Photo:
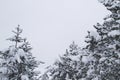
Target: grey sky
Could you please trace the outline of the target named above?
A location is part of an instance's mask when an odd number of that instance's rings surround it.
[[[93,30],[92,24],[93,25],[97,23],[95,22],[101,22],[102,20],[108,12],[102,4],[101,4],[96,0],[0,0],[0,44],[1,44],[0,48],[2,49],[7,48],[9,43],[6,41],[4,40],[7,38],[12,35],[11,30],[15,28],[18,24],[20,24],[24,31],[23,34],[26,38],[27,37],[33,47],[33,55],[37,57],[37,59],[44,61],[48,64],[50,64],[54,62],[54,61],[58,56],[59,55],[65,53],[65,49],[68,48],[69,44],[73,42],[71,41],[74,41],[80,45],[78,46],[82,46],[84,41],[84,38],[87,34],[87,30]]]

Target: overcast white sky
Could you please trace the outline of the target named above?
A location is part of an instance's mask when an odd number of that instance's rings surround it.
[[[87,34],[87,30],[93,30],[93,26],[91,26],[97,23],[97,22],[101,22],[104,17],[108,14],[108,12],[102,4],[101,4],[96,0],[0,0],[0,44],[1,44],[0,48],[2,49],[7,48],[9,43],[5,39],[11,36],[12,35],[11,30],[13,30],[19,24],[20,24],[24,31],[23,34],[26,38],[27,37],[33,47],[33,55],[37,57],[37,59],[41,60],[46,62],[46,64],[50,64],[54,62],[54,60],[59,56],[57,55],[63,54],[65,53],[65,49],[68,48],[69,44],[73,42],[71,41],[74,41],[80,45],[78,46],[82,46],[84,41],[84,39]]]

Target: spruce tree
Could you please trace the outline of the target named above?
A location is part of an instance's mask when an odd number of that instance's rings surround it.
[[[90,31],[87,37],[89,39],[86,41],[88,44],[86,48],[90,51],[91,57],[93,57],[93,61],[92,59],[91,62],[93,64],[89,65],[92,66],[92,69],[90,68],[88,69],[93,71],[90,72],[90,74],[92,74],[85,79],[92,80],[96,79],[99,80],[119,80],[120,78],[120,66],[119,68],[120,64],[120,1],[118,0],[100,0],[101,4],[102,2],[108,10],[111,11],[111,14],[104,18],[104,20],[103,24],[97,23],[98,24],[94,26],[96,30],[97,36],[93,35]]]
[[[22,29],[19,28],[19,24],[15,31],[11,31],[14,33],[14,36],[8,39],[6,39],[14,43],[13,45],[9,46],[9,48],[5,50],[0,52],[0,61],[1,59],[0,66],[1,66],[0,69],[0,73],[1,77],[0,75],[1,78],[3,77],[3,78],[3,80],[6,80],[4,79],[9,80],[37,80],[37,77],[39,73],[36,71],[35,70],[38,66],[39,65],[39,61],[37,61],[36,62],[35,57],[32,56],[31,50],[32,48],[26,38],[23,38],[21,37]],[[4,76],[5,76],[4,78],[3,76]]]
[[[75,56],[79,54],[78,51],[77,45],[74,44],[74,43],[70,45],[70,49],[68,50],[66,50],[66,54],[65,54],[62,56],[60,56],[60,60],[56,61],[55,66],[56,64],[57,68],[55,68],[55,72],[54,70],[52,74],[53,76],[53,80],[65,80],[74,79],[76,72],[77,74],[76,68],[77,62],[73,60],[73,57],[77,57]]]
[[[84,50],[84,51],[73,42],[69,47],[69,49],[66,49],[66,53],[61,56],[60,56],[59,60],[58,60],[53,64],[55,65],[50,66],[44,75],[45,75],[49,76],[49,80],[78,80],[82,79],[81,80],[85,78],[87,74],[88,66],[89,65],[87,61],[86,63],[87,59],[86,61],[85,58],[88,54],[87,55],[87,51]]]

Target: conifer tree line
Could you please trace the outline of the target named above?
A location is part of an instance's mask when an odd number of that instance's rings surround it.
[[[88,34],[85,41],[87,43],[86,47],[82,48],[81,48],[76,44],[73,42],[66,51],[66,52],[64,55],[60,56],[59,60],[57,60],[54,64],[47,68],[46,72],[44,74],[41,79],[44,80],[120,80],[120,0],[99,0],[99,2],[103,4],[103,5],[112,13],[104,18],[104,22],[102,24],[98,23],[95,26],[94,24],[94,29],[95,27],[96,31],[88,31]]]
[[[104,22],[101,24],[102,23],[98,23],[93,27],[97,30],[95,31],[88,31],[85,42],[88,44],[83,48],[80,47],[74,42],[68,46],[70,47],[66,50],[65,54],[61,55],[58,60],[55,61],[55,63],[47,67],[45,72],[40,77],[39,71],[36,71],[41,62],[36,60],[32,55],[31,48],[32,50],[32,48],[26,38],[22,38],[21,36],[22,30],[19,26],[13,31],[14,35],[13,37],[6,39],[14,43],[11,45],[6,49],[2,51],[0,51],[0,80],[120,80],[120,0],[99,0],[99,2],[103,4],[111,13],[104,18]]]

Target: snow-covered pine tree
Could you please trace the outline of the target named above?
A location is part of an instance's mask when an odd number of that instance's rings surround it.
[[[71,49],[67,50],[66,49],[66,54],[65,54],[62,56],[60,56],[60,60],[56,61],[55,64],[57,67],[56,69],[55,67],[55,72],[54,70],[52,74],[53,76],[53,80],[68,80],[72,79],[70,80],[74,79],[77,72],[76,69],[77,61],[73,60],[77,58],[73,58],[76,57],[79,53],[78,54],[78,49],[77,45],[74,44],[74,43],[70,45],[69,48]]]
[[[16,31],[11,31],[15,34],[12,38],[6,39],[11,41],[15,43],[9,47],[9,48],[5,50],[0,52],[0,80],[37,80],[37,77],[39,73],[36,71],[35,70],[38,66],[39,65],[39,61],[37,61],[36,62],[35,57],[32,56],[31,50],[32,48],[29,43],[26,39],[21,37],[22,29],[19,28],[19,24],[18,27],[17,26]]]
[[[62,56],[60,56],[60,59],[55,62],[54,65],[50,66],[46,72],[46,73],[44,74],[49,76],[49,80],[78,80],[82,79],[81,80],[85,78],[87,74],[88,66],[89,65],[87,61],[89,60],[86,60],[86,58],[87,54],[88,56],[87,51],[84,51],[73,42],[69,47],[70,48],[66,50],[66,53]]]
[[[120,66],[119,68],[120,64],[120,0],[98,0],[105,5],[110,12],[111,10],[111,14],[107,16],[104,20],[103,24],[96,23],[98,24],[94,26],[96,30],[97,30],[96,35],[92,34],[94,32],[89,32],[88,36],[86,37],[88,38],[86,42],[88,43],[87,47],[85,48],[89,49],[91,57],[93,57],[93,60],[90,61],[91,65],[88,67],[91,67],[88,71],[90,70],[92,72],[88,73],[91,75],[87,75],[86,79],[91,80],[120,80]]]

